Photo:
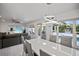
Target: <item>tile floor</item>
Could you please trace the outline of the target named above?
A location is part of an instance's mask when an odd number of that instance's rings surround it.
[[[23,52],[23,44],[19,44],[21,45],[17,45],[6,48],[0,49],[0,56],[22,56]]]

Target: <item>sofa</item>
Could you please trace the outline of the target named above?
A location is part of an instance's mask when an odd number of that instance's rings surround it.
[[[0,33],[0,49],[3,48],[4,48],[16,45],[21,44],[21,34],[19,33],[11,34],[5,35],[7,34]]]
[[[32,38],[27,34],[29,33],[18,33],[10,34],[6,35],[6,33],[0,33],[0,49],[3,48],[9,47],[12,46],[17,45],[22,43],[21,40],[21,35],[24,36],[24,39],[28,39],[28,40]]]
[[[16,45],[21,44],[21,34],[8,34],[10,35],[3,36],[2,39],[2,48],[8,47]]]
[[[2,47],[2,42],[0,38],[0,50]]]
[[[6,35],[4,34],[6,33],[0,33],[0,50],[2,47],[2,36]]]
[[[23,33],[20,35],[24,36],[24,39],[30,40],[31,38],[31,36],[27,33]]]

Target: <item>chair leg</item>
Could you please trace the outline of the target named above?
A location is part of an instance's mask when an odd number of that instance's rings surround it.
[[[24,49],[22,52],[22,56],[24,56]]]
[[[25,51],[23,51],[22,56],[28,56],[28,53],[25,53]]]

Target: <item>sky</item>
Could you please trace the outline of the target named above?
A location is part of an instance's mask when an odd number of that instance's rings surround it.
[[[68,20],[64,22],[67,24],[73,24],[73,21],[72,20]],[[76,24],[79,24],[79,20],[76,20]]]

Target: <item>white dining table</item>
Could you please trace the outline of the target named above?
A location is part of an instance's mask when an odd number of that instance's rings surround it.
[[[57,43],[51,42],[50,41],[39,38],[35,38],[37,39],[25,40],[27,41],[31,44],[33,52],[34,51],[39,57],[40,55],[40,49],[48,54],[52,56],[79,56],[79,50],[78,50],[68,47],[65,46]]]

